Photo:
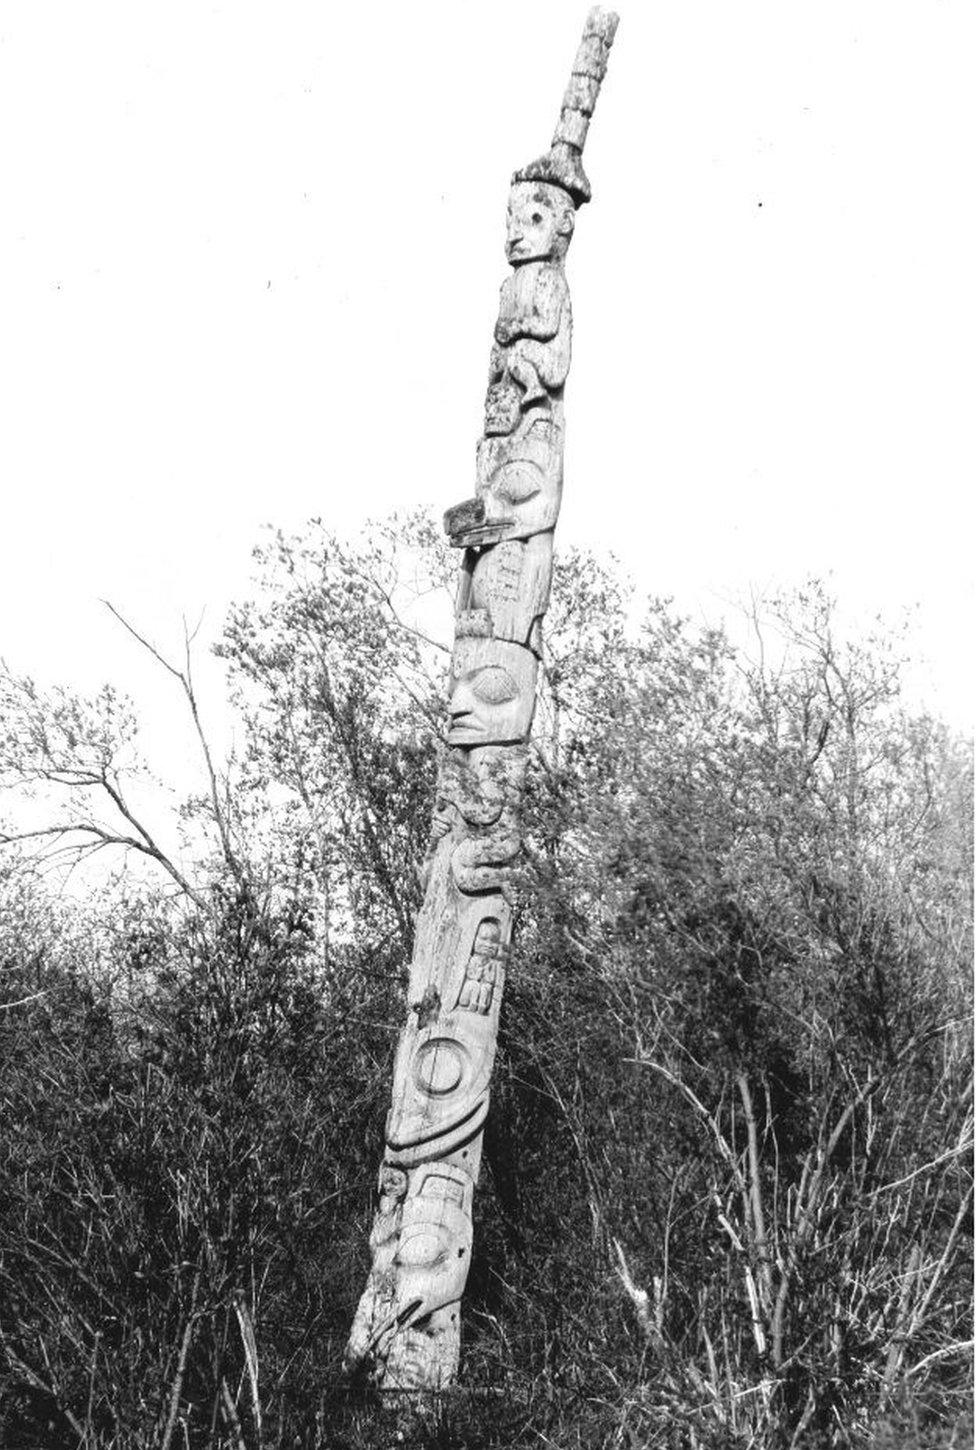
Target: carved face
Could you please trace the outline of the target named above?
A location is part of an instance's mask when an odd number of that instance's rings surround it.
[[[498,945],[501,941],[501,927],[497,918],[489,917],[479,923],[472,950],[473,954],[483,955],[493,957],[498,954],[497,949]]]
[[[529,261],[555,258],[564,255],[573,230],[575,218],[572,201],[562,189],[545,183],[519,182],[511,187],[508,207],[506,255],[513,267]]]
[[[527,739],[534,710],[537,668],[536,658],[530,651],[508,641],[470,637],[457,640],[453,657],[449,709],[450,721],[448,744],[473,746],[513,743]]]

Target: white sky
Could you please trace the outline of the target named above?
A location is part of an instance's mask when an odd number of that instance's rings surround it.
[[[0,487],[0,651],[14,667],[89,687],[111,677],[149,708],[151,746],[190,748],[162,681],[96,601],[106,595],[166,648],[178,646],[181,614],[205,616],[215,634],[228,601],[246,589],[252,548],[265,521],[291,530],[316,513],[343,529],[398,505],[443,508],[470,495],[497,289],[506,271],[502,247],[508,174],[547,146],[587,6],[545,0],[350,4],[4,0],[0,14]],[[930,662],[918,685],[960,726],[972,717],[972,417],[974,380],[973,27],[963,2],[621,0],[621,23],[585,157],[596,199],[582,211],[568,264],[576,318],[561,541],[615,549],[641,585],[713,618],[731,595],[828,571],[853,611],[919,605],[918,639]],[[204,678],[205,708],[220,714],[217,666]]]

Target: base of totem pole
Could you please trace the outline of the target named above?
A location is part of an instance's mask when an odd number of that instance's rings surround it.
[[[432,1443],[444,1426],[450,1405],[456,1400],[457,1393],[453,1388],[439,1391],[420,1391],[386,1390],[377,1392],[383,1419],[388,1428],[390,1450],[397,1450],[401,1447],[413,1447],[417,1450]]]

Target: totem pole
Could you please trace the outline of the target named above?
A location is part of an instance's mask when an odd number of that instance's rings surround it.
[[[347,1347],[347,1366],[366,1368],[383,1391],[444,1390],[456,1377],[460,1343],[460,1305],[472,1249],[472,1197],[478,1176],[512,919],[512,873],[521,849],[519,813],[547,603],[563,474],[563,390],[570,363],[571,309],[564,265],[578,207],[592,195],[580,158],[617,24],[617,16],[594,8],[587,18],[550,151],[514,175],[508,204],[506,254],[513,270],[502,286],[491,357],[483,436],[477,446],[476,497],[447,511],[444,523],[452,545],[462,550],[449,695],[447,744],[442,754],[408,989],[409,1016],[399,1039],[376,1215],[370,1237],[372,1265]]]

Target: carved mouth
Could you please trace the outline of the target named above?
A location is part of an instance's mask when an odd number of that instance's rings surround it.
[[[451,725],[448,732],[448,743],[465,743],[477,739],[481,733],[480,726],[464,722],[458,722]]]

